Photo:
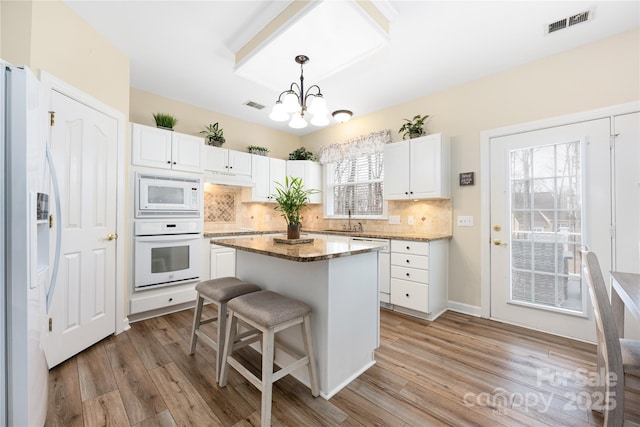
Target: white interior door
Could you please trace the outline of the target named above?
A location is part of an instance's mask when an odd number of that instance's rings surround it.
[[[52,89],[51,94],[51,106],[55,114],[55,124],[50,128],[51,136],[50,141],[60,185],[61,212],[53,205],[51,211],[53,215],[61,215],[62,224],[61,255],[56,287],[49,314],[51,327],[45,350],[49,366],[52,367],[115,332],[116,242],[108,239],[108,235],[116,231],[117,120]]]
[[[609,271],[611,247],[610,227],[611,223],[610,160],[609,148],[610,134],[609,118],[494,138],[490,140],[491,183],[491,318],[561,335],[595,342],[595,330],[591,314],[591,306],[581,275],[580,247],[585,244],[598,255],[603,271]]]

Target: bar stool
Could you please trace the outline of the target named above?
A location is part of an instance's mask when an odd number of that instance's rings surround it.
[[[245,282],[235,277],[225,277],[199,282],[195,288],[197,292],[197,305],[194,313],[194,317],[189,354],[195,354],[198,337],[205,343],[212,347],[216,352],[216,381],[219,381],[225,338],[227,314],[227,302],[233,298],[249,293],[262,290],[257,285]],[[201,319],[203,305],[205,300],[216,304],[219,315],[206,319]],[[217,328],[218,340],[217,342],[200,330],[200,325],[217,321]]]
[[[311,308],[306,304],[271,291],[260,291],[237,297],[229,302],[228,307],[230,320],[227,324],[226,338],[224,348],[224,362],[222,363],[219,384],[222,388],[226,385],[228,373],[228,365],[230,365],[262,392],[261,415],[261,426],[270,426],[272,397],[272,384],[299,367],[307,365],[311,387],[313,397],[320,395],[310,328],[310,318]],[[278,342],[278,347],[298,360],[289,365],[273,372],[275,348],[275,334],[283,330],[301,324],[305,355],[302,355]],[[233,351],[246,346],[262,339],[262,379],[258,378],[232,356]],[[242,334],[236,334],[238,320],[254,328]]]

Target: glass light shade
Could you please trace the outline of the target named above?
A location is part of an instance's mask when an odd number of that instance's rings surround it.
[[[301,129],[307,127],[307,123],[303,116],[299,113],[296,113],[292,115],[291,120],[289,123],[290,128]]]
[[[312,99],[308,108],[309,112],[316,115],[327,115],[328,113],[326,105],[326,101],[322,95],[315,95]]]
[[[351,111],[347,110],[337,110],[332,113],[332,115],[335,119],[337,121],[340,123],[343,123],[351,119],[353,113]]]
[[[312,125],[320,127],[328,125],[330,122],[329,118],[327,114],[315,114],[311,121],[310,122]]]
[[[286,121],[289,119],[289,115],[285,110],[283,103],[281,101],[277,101],[274,105],[272,110],[269,116],[269,118],[275,121]]]
[[[300,104],[299,99],[295,92],[291,91],[286,94],[283,99],[283,104],[286,112],[291,113],[300,112]]]

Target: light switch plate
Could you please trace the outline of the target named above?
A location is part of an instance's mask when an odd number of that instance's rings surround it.
[[[473,226],[473,216],[458,216],[457,219],[457,225],[461,227],[469,227]]]
[[[400,216],[398,215],[390,215],[388,218],[389,224],[395,225],[399,225],[401,223],[400,220]]]

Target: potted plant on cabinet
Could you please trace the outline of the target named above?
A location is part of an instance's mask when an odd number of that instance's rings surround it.
[[[419,137],[425,134],[424,129],[424,124],[425,120],[430,116],[428,115],[423,116],[417,115],[412,119],[403,119],[407,123],[404,123],[398,132],[403,134],[403,139],[405,139],[408,135],[410,139]]]
[[[178,120],[172,115],[163,113],[154,113],[153,117],[158,128],[162,128],[172,130]]]
[[[313,160],[315,159],[313,154],[310,150],[309,152],[305,147],[300,147],[289,154],[289,160]]]
[[[206,142],[208,145],[220,147],[225,143],[225,139],[223,135],[223,129],[219,125],[217,121],[215,124],[210,124],[206,126],[204,131],[199,132],[205,136]]]
[[[247,147],[247,149],[249,153],[263,156],[266,156],[269,151],[270,150],[266,148],[261,146],[251,145]]]
[[[276,194],[273,195],[278,205],[273,209],[281,212],[281,216],[284,217],[287,223],[287,239],[300,239],[301,220],[300,211],[306,206],[309,196],[318,192],[316,189],[305,189],[301,177],[295,177],[285,176],[285,180],[284,185],[280,183],[276,182]]]

